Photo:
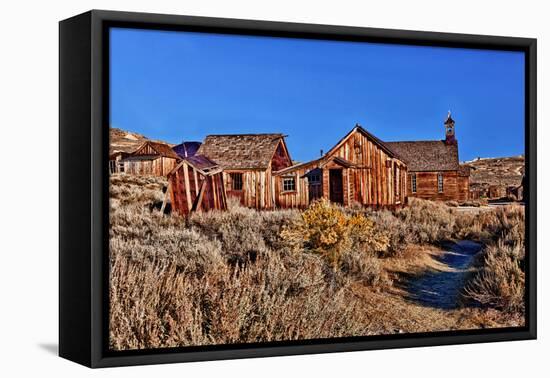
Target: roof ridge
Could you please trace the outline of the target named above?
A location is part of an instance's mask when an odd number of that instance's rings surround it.
[[[437,142],[445,142],[445,140],[414,140],[412,141],[384,141],[384,143],[416,143]]]
[[[206,137],[210,137],[213,136],[217,137],[222,136],[271,136],[275,135],[280,136],[284,136],[284,134],[282,133],[245,133],[241,134],[210,134],[206,135]]]

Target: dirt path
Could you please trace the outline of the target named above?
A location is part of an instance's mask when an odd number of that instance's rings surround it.
[[[407,286],[409,294],[409,298],[425,306],[443,309],[453,309],[457,307],[458,297],[460,290],[463,286],[464,278],[469,269],[474,257],[481,249],[481,245],[472,241],[465,240],[447,245],[443,253],[437,258],[442,265],[440,269],[429,272],[411,280]]]

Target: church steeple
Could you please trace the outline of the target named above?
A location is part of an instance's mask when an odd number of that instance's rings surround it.
[[[447,118],[444,123],[445,129],[445,143],[448,144],[456,144],[457,142],[455,136],[455,122],[452,118],[451,115],[451,111],[449,110],[447,117]]]

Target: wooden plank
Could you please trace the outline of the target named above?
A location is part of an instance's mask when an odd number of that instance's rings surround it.
[[[191,212],[199,211],[200,210],[202,205],[202,201],[205,189],[206,188],[207,178],[206,179],[202,181],[200,188],[197,193],[197,195],[193,203],[191,208]]]
[[[183,168],[185,184],[186,199],[187,201],[188,209],[189,211],[192,207],[191,195],[190,190],[189,176],[188,167],[186,163],[182,164]]]
[[[195,184],[195,193],[197,193],[199,192],[198,179],[197,170],[193,167],[192,166],[194,178]]]

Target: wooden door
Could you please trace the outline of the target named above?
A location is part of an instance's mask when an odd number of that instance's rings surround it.
[[[344,203],[343,198],[344,200],[343,191],[343,180],[342,169],[329,169],[329,197],[331,202],[342,204]]]
[[[318,199],[322,197],[322,169],[315,169],[308,173],[307,177],[308,179],[309,203],[311,203]]]

